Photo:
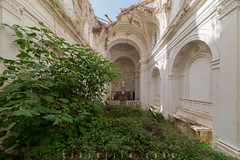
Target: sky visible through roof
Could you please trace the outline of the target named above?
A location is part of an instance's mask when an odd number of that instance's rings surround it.
[[[105,14],[107,14],[111,20],[115,21],[116,20],[116,16],[120,13],[121,9],[123,9],[128,7],[134,4],[137,4],[139,1],[142,2],[142,0],[90,0],[91,5],[92,3],[92,8],[94,9],[95,15],[106,20],[108,19],[105,16]],[[152,7],[153,5],[153,3],[149,5],[148,6]]]

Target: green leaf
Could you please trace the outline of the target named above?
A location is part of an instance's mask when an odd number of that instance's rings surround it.
[[[33,111],[27,110],[23,109],[25,110],[18,110],[13,113],[17,116],[20,116],[33,117],[32,112]]]
[[[57,110],[53,108],[48,110],[50,112],[48,113],[52,113],[57,114],[62,112],[59,110]]]
[[[69,102],[68,99],[61,98],[59,99],[58,100],[64,103],[68,103]]]
[[[22,103],[26,100],[24,99],[19,99],[17,100],[13,100],[9,101],[2,106],[7,107],[15,105],[14,107],[21,105],[21,103]]]
[[[51,96],[55,96],[55,97],[59,96],[59,93],[57,92],[51,92],[50,94]]]
[[[50,103],[54,101],[54,97],[50,96],[43,96],[42,98]]]
[[[38,111],[34,110],[30,110],[30,112],[34,115],[39,116],[40,114]]]
[[[38,95],[30,91],[24,91],[23,93],[32,98],[38,98]]]
[[[3,73],[3,75],[11,74],[12,72],[9,70],[4,70]]]
[[[44,118],[48,120],[52,120],[57,116],[53,115],[47,115],[42,118]]]
[[[7,133],[7,131],[1,131],[0,134],[0,138],[4,137]]]
[[[12,109],[13,108],[7,107],[3,107],[5,108],[0,108],[0,113],[4,111],[8,110],[8,111]]]
[[[15,83],[17,84],[12,84],[8,85],[5,89],[6,92],[13,92],[17,90],[23,86],[23,84],[21,83]]]
[[[4,123],[0,124],[1,128],[9,128],[9,127],[12,123],[9,121],[5,121]]]
[[[37,22],[43,27],[45,27],[44,23],[42,22]]]
[[[31,38],[38,36],[37,35],[37,34],[33,32],[34,33],[27,33],[27,36]]]
[[[44,67],[44,65],[39,63],[35,63],[35,67],[38,69],[40,69]]]
[[[16,137],[15,136],[11,136],[3,140],[2,146],[6,149],[10,148],[11,147],[16,144]]]
[[[19,45],[21,49],[25,49],[26,45],[26,43],[24,39],[18,39],[13,42],[15,42]]]
[[[21,51],[19,52],[22,52],[15,57],[17,57],[21,59],[27,58],[31,58],[31,57],[28,53]]]
[[[33,110],[35,110],[40,113],[44,113],[46,110],[47,109],[42,106],[40,105],[33,108]]]
[[[44,136],[46,137],[42,137],[40,140],[40,143],[44,145],[47,144],[51,143],[51,137],[49,136]]]
[[[38,88],[39,87],[45,89],[49,89],[46,85],[40,84],[34,84],[33,87],[37,87]]]
[[[32,30],[40,31],[41,30],[35,27],[27,27]]]
[[[54,121],[53,125],[55,125],[62,122],[62,120],[58,118]]]
[[[0,77],[0,86],[2,86],[7,79],[6,77]]]

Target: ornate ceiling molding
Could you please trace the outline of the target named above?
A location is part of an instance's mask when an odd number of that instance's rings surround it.
[[[217,12],[220,20],[221,19],[223,18],[230,13],[239,6],[240,0],[223,0],[221,4],[217,9]]]
[[[2,6],[6,9],[11,13],[20,17],[22,14],[23,16],[23,11],[24,7],[21,5],[20,4],[17,0],[2,0]]]

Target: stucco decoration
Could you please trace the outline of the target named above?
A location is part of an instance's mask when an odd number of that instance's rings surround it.
[[[240,2],[240,0],[222,0],[221,5],[217,8],[217,12],[219,15],[219,19],[222,19],[223,18],[232,11],[239,6]]]

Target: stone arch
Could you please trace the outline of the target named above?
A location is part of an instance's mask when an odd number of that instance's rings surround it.
[[[171,68],[170,82],[171,90],[171,113],[178,114],[187,118],[193,119],[199,123],[212,128],[212,113],[211,109],[213,105],[211,97],[212,97],[212,64],[211,66],[212,58],[212,52],[209,46],[204,42],[199,40],[195,40],[185,44],[182,48],[181,48],[173,61]]]
[[[112,60],[122,72],[122,76],[117,80],[118,84],[118,87],[113,84],[110,85],[108,90],[110,94],[108,99],[116,100],[120,100],[122,105],[128,100],[138,100],[140,95],[139,90],[140,77],[139,74],[139,64],[140,56],[137,48],[129,43],[123,43],[127,41],[119,41],[118,39],[117,43],[111,43],[111,46],[107,52],[109,54],[105,55]],[[124,83],[125,87],[122,87]],[[130,68],[130,71],[126,71],[129,70]]]
[[[132,62],[132,65],[133,63],[135,70],[137,66],[137,63],[133,61],[135,60],[128,56],[123,56],[119,55],[121,56],[116,57],[113,59],[112,60],[115,64],[118,60],[123,59],[127,59]]]
[[[173,64],[176,58],[181,49],[186,45],[191,42],[196,41],[201,41],[203,42],[210,48],[211,52],[211,61],[219,61],[220,59],[220,53],[219,49],[216,44],[214,40],[206,34],[206,30],[205,32],[204,30],[205,34],[200,32],[203,32],[200,30],[197,31],[199,32],[195,32],[193,33],[184,40],[181,42],[179,44],[174,51],[170,57],[169,63],[171,67]],[[169,70],[170,72],[168,73],[172,73],[172,66]]]
[[[130,36],[127,39],[126,36],[120,36],[120,35],[117,37],[115,37],[109,40],[111,41],[108,44],[108,46],[106,51],[106,55],[108,58],[109,51],[113,46],[120,43],[124,43],[132,45],[134,47],[135,47],[139,54],[140,60],[147,52],[146,48],[145,46],[140,39]]]

